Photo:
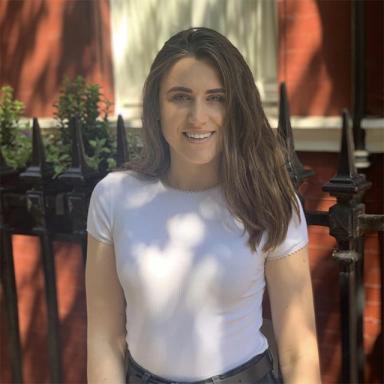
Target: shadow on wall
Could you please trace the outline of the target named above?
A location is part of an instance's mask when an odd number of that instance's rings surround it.
[[[30,8],[30,4],[20,1],[5,1],[0,4],[0,34],[1,38],[0,46],[2,61],[0,68],[0,84],[10,84],[18,95],[21,85],[20,80],[24,66],[27,60],[33,53],[37,44],[37,37],[40,26],[42,20],[47,18],[48,14],[47,3],[43,1],[36,2],[33,11]]]
[[[0,71],[0,85],[7,84],[12,86],[15,90],[15,96],[26,104],[25,112],[28,116],[32,115],[45,116],[52,115],[52,105],[57,97],[60,85],[66,77],[73,77],[80,75],[101,85],[106,96],[111,99],[113,94],[112,67],[109,38],[109,3],[105,0],[96,2],[82,1],[69,1],[61,0],[52,2],[42,1],[13,1],[9,0],[0,2],[0,21],[1,51],[2,63]]]
[[[296,115],[338,115],[343,107],[351,107],[351,29],[350,25],[351,11],[350,2],[304,1],[285,0],[279,3],[279,26],[280,68],[279,79],[286,82],[289,95],[291,114]]]

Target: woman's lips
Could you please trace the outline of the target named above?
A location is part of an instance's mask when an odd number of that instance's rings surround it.
[[[215,132],[198,132],[200,133],[194,132],[183,132],[183,134],[188,141],[192,143],[202,143],[208,141],[213,136]]]

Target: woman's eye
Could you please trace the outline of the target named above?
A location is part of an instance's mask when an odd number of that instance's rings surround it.
[[[173,95],[171,99],[174,101],[179,102],[183,102],[188,101],[190,100],[190,96],[186,94],[177,94]]]
[[[225,101],[225,96],[220,94],[216,94],[218,95],[213,95],[209,96],[208,100],[211,101],[222,103],[226,102]]]

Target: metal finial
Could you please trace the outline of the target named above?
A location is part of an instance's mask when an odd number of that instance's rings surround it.
[[[71,118],[69,123],[69,127],[71,132],[72,148],[71,146],[71,167],[58,176],[58,179],[70,182],[80,182],[84,181],[89,178],[94,176],[98,172],[93,169],[88,165],[85,152],[84,145],[80,124],[78,118]]]
[[[294,142],[291,124],[290,121],[289,106],[287,97],[286,86],[284,82],[280,86],[279,114],[278,129],[278,134],[281,139],[285,144],[286,152],[287,167],[292,181],[296,188],[300,186],[304,179],[314,174],[313,170],[306,170],[302,164],[297,156],[294,146]]]
[[[353,196],[370,188],[371,183],[367,181],[364,174],[358,174],[354,162],[354,145],[352,128],[350,122],[349,114],[347,110],[343,110],[342,115],[342,129],[341,146],[339,158],[339,162],[337,174],[321,189],[335,196],[350,196],[351,199]]]
[[[289,106],[287,96],[286,86],[283,81],[280,85],[279,111],[278,128],[278,133],[286,140],[287,146],[291,146],[292,142],[292,130],[290,121],[290,117]]]
[[[339,162],[338,170],[337,174],[340,176],[344,176],[352,178],[357,174],[357,172],[354,161],[354,145],[352,128],[350,124],[350,117],[348,112],[345,108],[342,112],[342,129],[341,146]]]
[[[88,167],[86,159],[83,139],[79,122],[78,118],[72,118],[70,121],[69,126],[71,133],[72,144],[71,151],[71,160],[72,158],[71,166],[74,168],[84,169]]]
[[[26,170],[20,174],[20,177],[26,181],[34,183],[51,178],[53,174],[53,169],[46,161],[45,151],[38,119],[35,117],[33,118],[32,135],[32,157],[30,166]]]
[[[129,161],[129,154],[127,141],[124,123],[123,119],[121,115],[118,115],[117,126],[117,154],[116,158],[117,162],[117,166],[122,166],[125,162]]]
[[[31,165],[34,166],[38,166],[42,167],[45,162],[45,152],[41,134],[41,130],[39,125],[38,120],[35,116],[33,119],[32,134],[32,160]]]

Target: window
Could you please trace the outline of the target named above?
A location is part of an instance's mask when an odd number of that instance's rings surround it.
[[[263,100],[266,105],[276,105],[277,99],[277,14],[275,1],[254,0],[110,0],[111,14],[113,60],[114,64],[115,94],[116,113],[122,113],[127,120],[136,121],[140,118],[142,87],[152,61],[155,55],[167,38],[178,31],[193,26],[206,26],[217,30],[229,38],[241,51],[251,68]]]

